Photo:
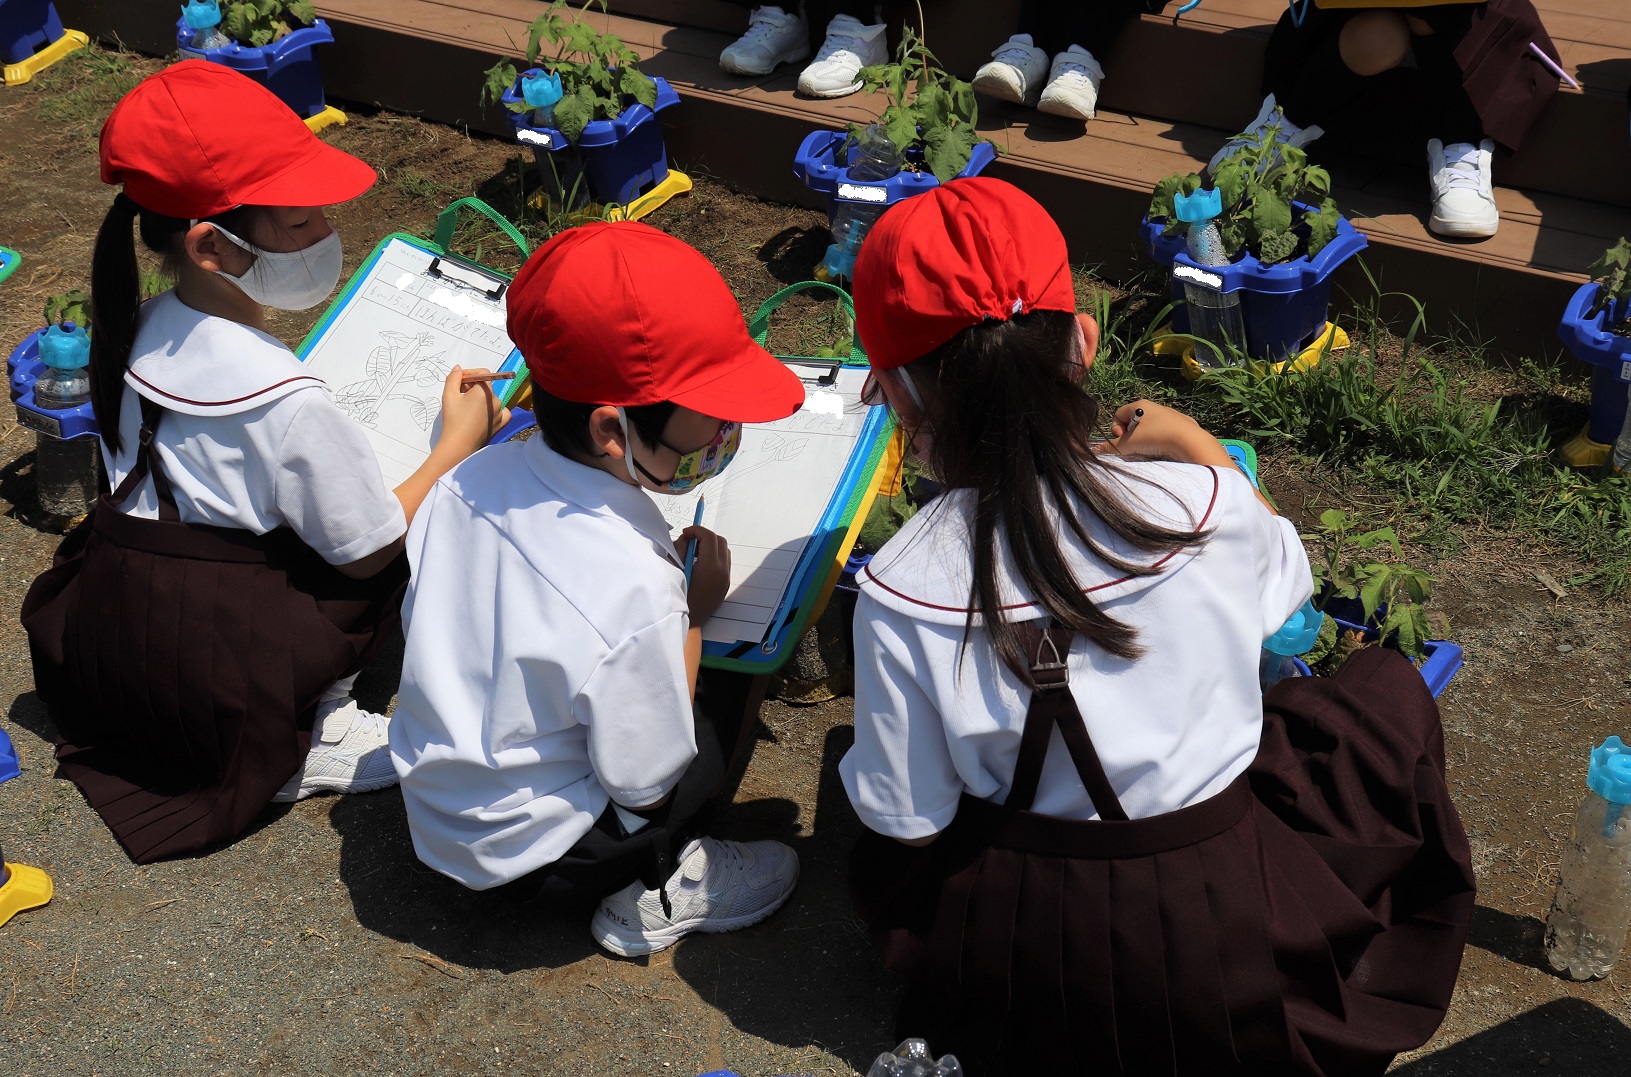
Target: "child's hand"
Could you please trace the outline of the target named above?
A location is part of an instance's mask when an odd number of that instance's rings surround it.
[[[436,446],[457,454],[458,459],[462,460],[487,444],[509,419],[509,410],[500,406],[490,384],[475,384],[466,389],[462,383],[462,375],[488,373],[485,368],[464,369],[456,365],[446,378],[442,392],[442,430]]]
[[[1139,400],[1122,406],[1115,412],[1113,430],[1116,437],[1111,441],[1098,443],[1105,447],[1098,450],[1208,465],[1232,466],[1231,458],[1219,442],[1192,418],[1172,408],[1147,400]],[[1135,414],[1141,409],[1143,414],[1134,427]]]
[[[691,538],[698,540],[688,592],[689,613],[692,626],[699,626],[714,615],[721,605],[729,588],[731,557],[725,538],[701,526],[691,526],[684,529],[675,541],[675,547],[682,564],[686,560]]]

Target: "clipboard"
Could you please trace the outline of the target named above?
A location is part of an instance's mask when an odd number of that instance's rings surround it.
[[[339,406],[366,428],[388,488],[397,485],[423,463],[438,433],[441,385],[453,364],[513,372],[522,366],[522,357],[506,334],[504,302],[511,276],[449,251],[460,209],[469,209],[491,219],[525,256],[530,252],[524,237],[493,208],[476,198],[461,198],[439,214],[435,235],[429,240],[403,233],[388,234],[372,251],[296,349],[295,355],[323,377]],[[520,391],[519,378],[498,390],[506,406]]]
[[[0,282],[2,282],[14,272],[20,263],[21,257],[18,252],[8,247],[0,246]]]

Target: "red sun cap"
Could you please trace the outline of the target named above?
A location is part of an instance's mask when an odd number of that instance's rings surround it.
[[[954,180],[891,207],[868,233],[855,266],[856,328],[873,367],[888,369],[901,367],[935,350],[964,329],[988,319],[1001,320],[1040,309],[1075,313],[1076,306],[1065,241],[1057,225],[1034,199],[1004,181],[977,177]]]
[[[632,222],[598,222],[566,230],[535,251],[508,292],[508,332],[524,357],[535,384],[555,397],[584,404],[639,406],[669,401],[715,419],[766,423],[791,415],[804,401],[804,389],[799,377],[750,338],[739,305],[725,281],[703,255],[684,243],[650,226]]]
[[[234,70],[203,60],[186,60],[146,78],[118,103],[102,128],[100,144],[102,182],[123,185],[128,196],[144,209],[180,219],[200,219],[244,205],[294,207],[334,205],[359,196],[375,182],[375,171],[360,160],[319,140],[289,107],[266,88]]]

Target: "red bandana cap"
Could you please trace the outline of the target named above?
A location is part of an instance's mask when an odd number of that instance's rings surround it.
[[[976,177],[955,180],[900,202],[883,214],[866,237],[855,267],[856,328],[873,367],[885,369],[899,368],[935,350],[960,332],[987,319],[1003,320],[1039,309],[1075,313],[1076,305],[1064,238],[1056,224],[1035,200],[1004,180]]]
[[[319,140],[292,109],[259,83],[224,66],[202,60],[186,60],[146,78],[117,104],[102,129],[100,143],[101,181],[124,186],[126,195],[144,209],[183,220],[206,218],[243,205],[298,207],[335,205],[361,195],[377,177],[370,165]]]
[[[522,354],[535,384],[558,399],[601,405],[638,406],[670,401],[714,419],[764,423],[789,416],[804,402],[804,387],[797,375],[750,338],[740,307],[726,282],[704,256],[680,240],[638,222],[600,222],[567,229],[536,250],[513,282],[507,297],[507,332]]]

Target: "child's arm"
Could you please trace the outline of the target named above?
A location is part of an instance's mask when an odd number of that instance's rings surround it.
[[[401,504],[407,524],[411,523],[418,509],[441,476],[485,445],[509,419],[509,411],[500,406],[488,383],[464,387],[462,378],[466,371],[456,365],[445,380],[442,394],[441,433],[425,462],[393,492]],[[354,562],[336,566],[341,573],[355,579],[371,578],[390,564],[403,549],[404,538],[399,539]],[[467,373],[487,373],[480,369],[473,369]]]
[[[691,539],[696,538],[697,548],[687,595],[690,624],[685,643],[685,660],[691,694],[695,695],[703,644],[702,625],[715,614],[722,604],[730,585],[730,552],[726,540],[721,536],[699,525],[685,528],[674,543],[682,563],[686,559]]]
[[[1115,414],[1114,429],[1115,439],[1101,444],[1107,447],[1104,451],[1233,469],[1236,463],[1220,442],[1192,418],[1174,409],[1145,399],[1122,405]],[[1258,490],[1255,497],[1271,514],[1278,515],[1277,508]],[[1126,432],[1139,408],[1143,413],[1132,434]]]

